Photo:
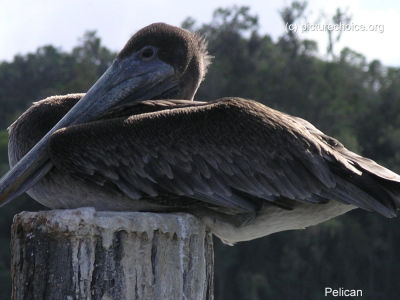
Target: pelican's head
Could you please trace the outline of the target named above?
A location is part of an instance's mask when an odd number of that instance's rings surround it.
[[[47,148],[52,134],[58,129],[76,124],[90,122],[109,109],[132,102],[153,99],[169,99],[173,98],[191,100],[204,77],[210,61],[204,40],[195,34],[180,28],[161,23],[155,23],[140,30],[132,37],[121,51],[108,69],[102,76],[62,119],[0,180],[0,204],[4,204],[10,201],[27,190],[39,180],[51,169],[52,165],[48,158]]]

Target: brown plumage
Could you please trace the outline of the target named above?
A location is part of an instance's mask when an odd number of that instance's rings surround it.
[[[54,130],[46,145],[47,164],[52,164],[52,169],[32,186],[28,192],[36,200],[51,208],[69,208],[92,206],[102,210],[187,211],[195,214],[205,222],[215,234],[228,243],[255,238],[279,231],[302,228],[319,223],[358,207],[379,213],[387,217],[394,217],[400,204],[400,176],[379,165],[348,150],[336,140],[323,134],[307,121],[274,110],[254,101],[238,98],[225,98],[209,102],[191,101],[206,71],[209,61],[203,40],[184,30],[163,24],[154,24],[142,30],[131,39],[117,57],[118,64],[125,64],[125,60],[141,53],[144,58],[157,59],[174,67],[173,85],[156,90],[165,83],[155,85],[151,99],[146,101],[125,91],[124,81],[117,82],[115,95],[122,100],[87,120]],[[35,104],[10,127],[10,163],[13,167],[84,95],[77,94],[47,98]],[[181,98],[189,100],[171,100],[171,98]]]

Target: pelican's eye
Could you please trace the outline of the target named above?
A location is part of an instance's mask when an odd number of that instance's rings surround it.
[[[143,61],[148,61],[153,59],[153,58],[157,57],[157,48],[156,48],[153,46],[145,46],[141,51],[140,56]]]

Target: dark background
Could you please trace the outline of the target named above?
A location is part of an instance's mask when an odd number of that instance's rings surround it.
[[[258,33],[258,16],[250,14],[249,8],[236,6],[216,10],[210,24],[198,24],[189,17],[181,25],[189,30],[206,33],[209,44],[209,53],[215,57],[205,80],[196,96],[197,100],[211,100],[226,96],[238,96],[259,101],[269,106],[306,119],[328,134],[337,138],[353,151],[373,159],[396,172],[400,173],[400,85],[400,69],[383,66],[379,60],[367,61],[363,55],[347,48],[341,50],[338,56],[335,47],[343,32],[327,32],[328,49],[319,49],[315,41],[301,39],[295,32],[288,32],[275,42],[268,36]],[[215,241],[215,299],[323,299],[325,287],[363,290],[363,299],[399,299],[400,266],[398,260],[400,241],[399,218],[388,219],[369,212],[358,210],[306,230],[280,233],[230,247]],[[0,63],[0,174],[4,174],[8,169],[6,128],[33,102],[51,95],[86,91],[105,71],[116,55],[104,47],[96,32],[86,32],[70,54],[51,46],[41,47],[34,53],[15,57],[13,61]],[[13,216],[20,211],[45,209],[25,195],[0,209],[0,299],[10,298],[11,290],[10,265],[10,229]],[[305,16],[306,2],[294,2],[280,10],[283,23],[293,23]],[[333,13],[331,23],[350,22],[351,17],[341,9]]]

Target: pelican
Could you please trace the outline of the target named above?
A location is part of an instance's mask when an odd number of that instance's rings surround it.
[[[63,209],[91,206],[99,210],[168,212],[175,211],[192,213],[202,220],[212,232],[227,244],[254,239],[276,232],[303,228],[323,222],[357,208],[373,211],[387,217],[394,217],[400,203],[400,176],[370,160],[348,150],[337,140],[324,134],[307,121],[278,111],[251,100],[230,97],[208,102],[192,101],[210,63],[204,38],[180,28],[158,22],[141,29],[128,42],[105,73],[86,94],[75,94],[51,97],[35,103],[9,127],[9,157],[11,169],[0,181],[0,203],[5,204],[26,191],[34,199],[50,208]]]

